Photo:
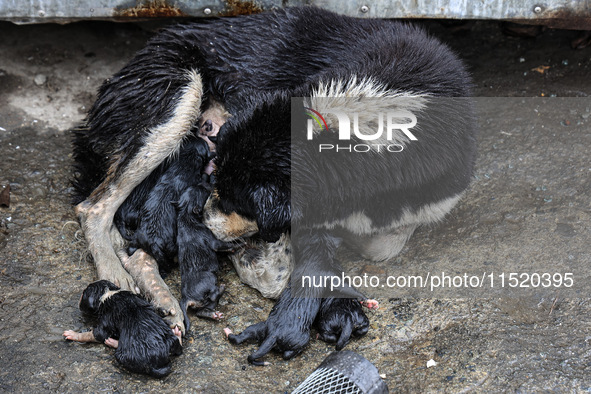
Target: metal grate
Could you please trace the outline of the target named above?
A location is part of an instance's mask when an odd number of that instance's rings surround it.
[[[357,385],[344,375],[333,369],[329,368],[318,368],[303,382],[291,393],[294,394],[302,393],[309,394],[330,394],[353,393],[364,393]]]

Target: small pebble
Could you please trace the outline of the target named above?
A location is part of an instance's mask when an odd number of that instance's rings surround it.
[[[564,59],[563,61],[562,59],[562,65],[566,65],[565,66],[569,64],[569,63],[568,59]]]
[[[427,362],[427,368],[433,367],[437,365],[438,364],[435,360],[431,359]]]
[[[32,191],[31,195],[30,196],[37,199],[43,198],[47,195],[46,190],[45,190],[41,187],[35,187]]]
[[[523,221],[524,217],[525,216],[512,214],[510,213],[506,213],[508,214],[505,214],[504,218],[506,222],[515,224],[520,222]]]
[[[36,85],[40,86],[44,85],[47,81],[47,77],[45,75],[41,74],[37,74],[34,78],[34,81]]]

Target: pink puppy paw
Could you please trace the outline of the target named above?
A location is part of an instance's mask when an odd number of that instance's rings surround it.
[[[363,306],[371,310],[377,310],[379,307],[379,302],[376,300],[370,299],[366,299],[368,300],[361,301],[362,306]]]

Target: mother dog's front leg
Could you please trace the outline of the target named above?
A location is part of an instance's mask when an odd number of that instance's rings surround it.
[[[160,314],[164,316],[167,321],[172,328],[179,327],[183,333],[185,333],[184,316],[178,301],[172,294],[160,274],[157,262],[152,257],[139,248],[134,254],[123,260],[125,269],[130,273],[145,296],[152,304]]]
[[[88,247],[93,257],[99,278],[109,280],[124,289],[135,291],[134,280],[123,267],[109,236],[116,211],[129,195],[156,167],[177,150],[185,136],[199,117],[203,92],[201,76],[194,70],[187,73],[185,86],[180,90],[170,116],[167,120],[145,131],[130,135],[129,146],[140,146],[136,151],[126,152],[123,148],[118,157],[113,157],[105,179],[90,195],[87,199],[76,207],[76,212],[79,218],[88,243]]]
[[[169,288],[161,277],[158,264],[154,258],[141,249],[137,249],[130,257],[127,253],[127,244],[122,237],[117,229],[113,227],[110,235],[112,244],[115,248],[117,254],[125,269],[131,276],[137,285],[136,292],[141,293],[149,300],[159,313],[163,317],[167,320],[171,328],[179,327],[184,335],[186,329],[178,300],[173,296]]]

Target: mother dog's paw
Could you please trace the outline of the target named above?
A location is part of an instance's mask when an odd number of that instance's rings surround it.
[[[139,290],[133,277],[125,270],[120,261],[118,261],[112,264],[97,264],[97,271],[99,279],[103,280],[107,280],[111,282],[122,289],[122,290],[126,290],[139,295],[140,290]]]
[[[140,292],[132,276],[125,271],[122,267],[121,269],[117,269],[118,273],[112,276],[114,285],[115,284],[123,290],[127,290],[133,293],[138,294]],[[105,279],[102,276],[101,279]]]
[[[290,276],[293,270],[293,260],[291,257],[291,242],[288,234],[283,234],[277,242],[271,243],[261,241],[250,238],[246,240],[245,247],[232,254],[229,256],[241,281],[254,288],[260,292],[265,298],[278,299],[284,290],[289,284]]]
[[[233,344],[238,345],[244,342],[255,340],[260,346],[255,352],[248,356],[248,362],[254,365],[266,365],[268,363],[258,360],[274,349],[282,353],[282,357],[287,360],[292,358],[301,352],[310,341],[310,329],[318,311],[322,300],[314,298],[292,298],[288,288],[282,295],[278,302],[271,311],[267,320],[250,326],[241,333],[236,335],[227,332],[228,340]]]
[[[336,350],[342,350],[353,336],[363,336],[368,332],[369,326],[369,320],[362,309],[362,305],[358,300],[349,298],[327,298],[322,300],[321,307],[315,322],[315,326],[318,331],[318,338],[326,342],[332,343],[336,343]]]
[[[152,299],[151,302],[155,307],[157,311],[163,318],[167,323],[173,330],[176,328],[180,329],[183,334],[187,332],[186,331],[184,315],[180,306],[176,298],[172,297],[159,297],[156,299]]]

